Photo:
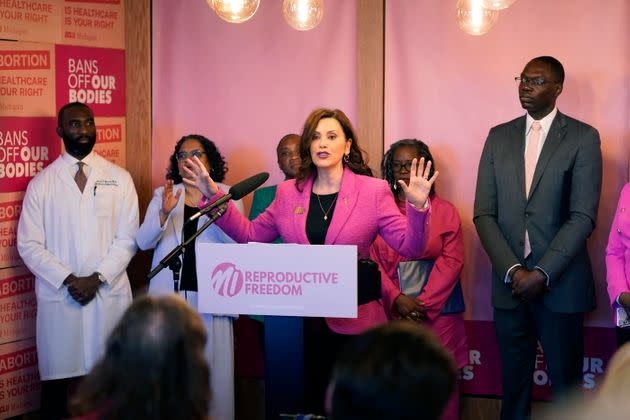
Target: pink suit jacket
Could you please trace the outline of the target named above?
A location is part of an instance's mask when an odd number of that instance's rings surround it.
[[[451,293],[459,281],[464,262],[464,245],[460,218],[455,207],[449,202],[434,194],[431,199],[432,213],[427,234],[427,244],[421,258],[436,261],[426,285],[418,298],[424,303],[429,320],[422,322],[435,333],[443,345],[453,356],[459,369],[468,364],[468,352],[463,317],[462,313],[440,314]],[[397,269],[400,261],[406,261],[418,259],[401,256],[392,250],[380,237],[375,240],[371,248],[372,258],[378,263],[382,273],[382,283],[383,303],[389,319],[401,318],[394,307],[394,300],[401,294]]]
[[[630,183],[626,183],[621,192],[619,200],[609,236],[608,244],[606,250],[607,288],[611,304],[614,304],[619,295],[623,292],[630,292]]]
[[[395,204],[394,198],[386,182],[375,178],[355,174],[346,167],[344,171],[338,198],[324,244],[357,245],[359,258],[369,258],[369,247],[378,234],[393,248],[403,255],[416,258],[424,251],[429,210],[419,211],[407,203],[407,216],[402,215]],[[297,190],[294,179],[280,183],[274,200],[268,209],[251,222],[237,211],[230,202],[225,215],[217,220],[217,225],[238,243],[255,242],[270,242],[280,236],[285,243],[309,244],[306,232],[306,222],[314,176],[303,183],[302,191]],[[374,325],[388,321],[380,300],[359,306],[357,319],[326,318],[327,323],[333,331],[343,334],[357,334]],[[225,193],[219,192],[209,201],[202,202],[201,206],[209,204]]]

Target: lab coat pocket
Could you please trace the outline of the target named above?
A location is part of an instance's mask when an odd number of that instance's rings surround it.
[[[56,289],[48,283],[42,280],[35,281],[35,291],[38,302],[46,302],[57,303],[62,301],[69,297],[71,298],[69,294],[65,285],[58,289]]]
[[[115,200],[114,191],[111,190],[111,188],[101,187],[95,187],[94,194],[94,209],[96,217],[101,217],[108,218],[113,216]]]
[[[131,303],[132,299],[131,290],[129,283],[126,279],[119,279],[113,286],[107,285],[102,285],[98,291],[99,304],[97,310],[100,314],[100,318],[104,323],[104,336],[107,336],[116,324],[124,312]]]

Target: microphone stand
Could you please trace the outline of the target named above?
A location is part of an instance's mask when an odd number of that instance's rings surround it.
[[[163,269],[168,266],[173,271],[174,287],[175,292],[179,292],[179,281],[181,265],[181,261],[179,257],[190,243],[194,241],[197,237],[211,225],[220,217],[224,214],[228,206],[228,202],[226,202],[217,207],[216,211],[213,211],[206,214],[209,220],[189,238],[171,250],[149,274],[146,279],[150,280]]]
[[[172,271],[174,291],[175,293],[179,293],[180,277],[182,264],[182,260],[178,256],[173,258],[168,265],[169,269]]]

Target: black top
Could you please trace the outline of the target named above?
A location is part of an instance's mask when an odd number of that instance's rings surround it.
[[[311,193],[309,207],[306,223],[306,233],[310,244],[315,245],[321,245],[325,243],[326,236],[336,205],[338,193],[323,195],[318,195],[312,192]]]
[[[180,290],[197,291],[198,289],[197,284],[196,261],[195,246],[196,240],[195,238],[185,249],[183,256],[183,262],[181,274]],[[183,228],[183,241],[185,241],[193,235],[197,231],[199,218],[195,220]],[[184,220],[188,220],[192,216],[200,209],[186,205],[184,206]]]

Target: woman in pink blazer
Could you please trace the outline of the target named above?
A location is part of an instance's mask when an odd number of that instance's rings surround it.
[[[617,317],[617,308],[623,309],[630,316],[630,183],[626,183],[621,192],[613,222],[611,228],[606,253],[607,283],[607,288],[611,303],[615,311],[615,317]],[[630,325],[623,328],[617,327],[617,341],[619,346],[630,340]]]
[[[369,247],[378,234],[393,248],[402,254],[410,257],[420,255],[424,249],[430,189],[438,174],[429,177],[431,162],[425,166],[423,159],[413,162],[408,184],[401,182],[400,187],[407,193],[406,216],[400,213],[386,182],[371,177],[371,171],[365,162],[354,131],[346,115],[341,110],[317,109],[311,113],[304,125],[300,145],[301,165],[295,180],[290,180],[280,183],[274,200],[267,210],[251,222],[237,211],[230,202],[226,212],[217,222],[218,226],[237,242],[271,242],[280,236],[285,243],[357,245],[359,259],[369,258]],[[345,336],[361,333],[372,325],[387,321],[379,296],[371,300],[359,306],[357,319],[326,318],[326,325],[305,328],[305,335],[313,337],[312,342],[306,341],[305,367],[310,368],[316,365],[309,360],[309,351],[317,355],[320,362],[316,369],[320,380],[310,378],[306,371],[305,380],[307,386],[315,383],[315,401],[319,400],[316,408],[321,408],[327,375],[321,380],[322,373],[329,373],[336,353]],[[186,163],[191,179],[185,181],[196,185],[209,199],[203,204],[208,205],[224,194],[216,185],[203,166],[194,158]],[[362,288],[362,279],[359,279],[359,295]]]
[[[461,221],[454,205],[436,195],[433,188],[430,193],[432,212],[427,234],[427,244],[420,258],[410,258],[401,255],[393,249],[379,236],[372,245],[371,256],[378,263],[383,275],[382,283],[383,303],[389,319],[407,318],[421,323],[431,329],[438,337],[440,342],[452,355],[458,368],[463,368],[468,362],[468,353],[463,316],[464,307],[460,283],[460,276],[464,262],[464,248]],[[413,139],[399,141],[393,144],[385,155],[381,167],[381,172],[391,188],[401,212],[405,213],[405,193],[396,185],[399,180],[407,181],[412,160],[422,158],[433,163],[433,158],[426,143]],[[433,261],[434,265],[429,274],[422,292],[415,298],[402,293],[399,284],[399,264],[420,259]],[[459,419],[459,394],[457,386],[441,420]]]

